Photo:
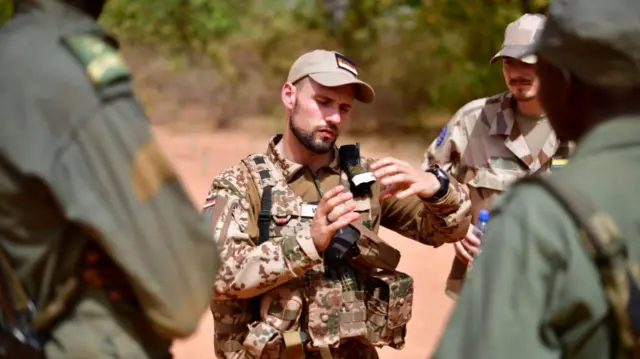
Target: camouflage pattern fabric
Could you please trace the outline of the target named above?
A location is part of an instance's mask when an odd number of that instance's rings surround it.
[[[473,209],[473,223],[477,218],[479,210],[484,208],[491,209],[499,196],[515,181],[527,175],[535,173],[549,174],[553,170],[563,168],[575,144],[565,144],[558,140],[554,132],[550,130],[547,138],[538,154],[533,154],[515,119],[515,101],[512,94],[505,92],[493,96],[472,101],[460,108],[443,129],[439,137],[430,144],[424,154],[423,169],[435,163],[441,166],[460,182],[468,186]],[[459,291],[466,272],[466,265],[454,256],[451,270],[448,278],[446,291],[449,296],[455,299]]]
[[[271,141],[265,154],[251,155],[215,178],[204,207],[215,219],[215,236],[222,254],[223,265],[214,286],[216,297],[212,300],[216,353],[219,358],[277,357],[288,344],[283,343],[291,332],[305,332],[304,352],[311,356],[331,354],[334,358],[351,357],[356,358],[377,357],[373,345],[390,345],[401,349],[411,311],[413,287],[411,278],[403,273],[351,266],[338,270],[337,275],[329,275],[313,243],[309,230],[312,217],[303,208],[319,198],[314,182],[307,177],[306,169],[285,159],[277,147],[282,135],[276,135]],[[436,246],[459,239],[470,220],[470,207],[466,191],[453,178],[448,194],[437,203],[428,203],[416,197],[400,201],[392,198],[381,202],[376,199],[381,189],[376,184],[371,196],[354,198],[356,211],[360,212],[362,224],[376,232],[381,224],[423,243]],[[257,215],[260,207],[261,187],[273,184],[270,235],[269,241],[258,245]],[[323,191],[340,183],[348,186],[345,174],[341,172],[336,154],[334,161],[319,172],[319,188]],[[260,319],[248,314],[255,298],[260,298]],[[228,330],[228,323],[243,323],[233,331]],[[235,311],[222,308],[245,308]],[[241,325],[248,326],[249,330],[242,330]],[[373,159],[363,159],[370,164]]]

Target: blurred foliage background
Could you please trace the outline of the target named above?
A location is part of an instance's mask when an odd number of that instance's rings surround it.
[[[525,12],[545,13],[549,0],[153,0],[109,0],[100,22],[121,40],[125,57],[133,69],[139,96],[158,122],[171,122],[187,107],[195,105],[187,117],[198,118],[213,128],[232,127],[250,117],[281,118],[280,89],[292,62],[303,52],[316,48],[329,48],[343,52],[356,63],[363,78],[375,87],[377,94],[376,104],[368,106],[358,106],[350,127],[351,133],[381,131],[387,134],[419,134],[430,138],[458,107],[475,98],[491,95],[505,89],[499,65],[489,66],[489,60],[499,50],[506,25]],[[11,14],[11,0],[0,0],[0,23]]]

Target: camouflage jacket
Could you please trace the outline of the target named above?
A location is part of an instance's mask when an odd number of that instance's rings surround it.
[[[342,338],[369,338],[368,343],[393,344],[392,334],[378,335],[367,334],[367,320],[374,320],[370,313],[376,309],[371,297],[367,302],[362,289],[347,290],[339,281],[326,280],[322,257],[316,250],[309,232],[311,217],[301,212],[305,202],[291,189],[295,176],[303,167],[284,158],[276,146],[282,137],[278,135],[272,139],[265,154],[248,156],[241,163],[228,169],[214,179],[205,206],[205,211],[210,211],[222,259],[221,269],[214,285],[215,298],[212,302],[212,310],[215,321],[216,351],[219,357],[242,358],[247,351],[258,358],[265,348],[254,348],[253,342],[266,342],[252,338],[252,333],[271,333],[304,330],[311,339],[307,348],[338,347]],[[400,200],[394,198],[378,201],[379,185],[375,184],[369,197],[355,198],[356,211],[361,212],[361,222],[374,232],[382,225],[403,235],[435,247],[458,240],[464,235],[470,221],[470,209],[467,192],[452,178],[448,194],[437,203],[428,203],[416,197]],[[403,282],[403,292],[396,291],[398,301],[407,301],[405,306],[395,302],[397,317],[393,325],[378,323],[378,334],[386,328],[403,328],[409,318],[412,283],[410,277],[395,271],[359,277],[361,283],[386,287],[386,291]],[[258,215],[261,197],[261,180],[273,183],[270,240],[258,245]],[[251,313],[250,300],[262,295],[261,321]],[[336,155],[328,170],[344,180]],[[273,313],[274,306],[266,303],[276,303],[275,307],[281,314],[265,318],[265,312]],[[393,299],[386,297],[388,305],[379,310],[388,311]],[[276,343],[279,337],[274,333],[271,338]],[[303,308],[307,314],[305,318],[300,317]],[[310,180],[305,186],[314,187],[314,183]],[[252,330],[247,337],[247,322]],[[398,346],[404,335],[398,335]],[[281,350],[270,348],[272,352]],[[264,328],[265,321],[269,329]]]
[[[539,172],[549,173],[551,169],[564,166],[574,144],[562,144],[551,130],[538,155],[532,152],[515,119],[515,101],[511,93],[504,92],[493,96],[472,101],[460,108],[443,128],[440,134],[428,147],[424,154],[423,169],[433,164],[438,164],[449,172],[459,181],[469,186],[469,191],[473,205],[474,219],[480,209],[492,207],[497,195],[503,192],[514,181],[528,174]]]
[[[460,108],[442,130],[440,134],[429,146],[424,154],[423,169],[435,163],[441,166],[462,183],[467,184],[472,204],[473,221],[474,223],[481,208],[490,209],[497,198],[514,181],[532,173],[550,173],[552,169],[563,167],[574,147],[572,143],[565,144],[560,142],[553,131],[550,132],[539,153],[534,156],[514,117],[515,101],[511,93],[504,92],[493,96],[472,101]],[[459,291],[466,272],[466,264],[454,257],[445,292],[454,299]]]

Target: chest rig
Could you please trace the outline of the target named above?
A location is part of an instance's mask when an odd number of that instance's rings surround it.
[[[325,264],[318,265],[307,272],[304,277],[292,280],[253,300],[253,321],[248,326],[248,333],[243,343],[243,350],[258,358],[305,358],[305,351],[319,351],[323,358],[332,358],[330,348],[337,348],[346,340],[356,340],[371,346],[391,346],[398,349],[403,348],[407,324],[411,316],[413,292],[413,281],[411,277],[395,270],[396,262],[390,267],[382,266],[386,269],[364,267],[355,262],[351,272],[354,276],[331,277]],[[290,189],[281,172],[263,154],[253,154],[242,160],[258,189],[261,198],[258,216],[259,239],[258,244],[268,241],[280,241],[310,226],[315,211]],[[364,253],[391,252],[375,246],[381,241],[368,239],[372,233],[365,226],[373,221],[371,195],[354,197],[356,211],[360,213],[359,227],[364,234],[359,241],[368,245],[359,246]],[[349,181],[346,173],[341,173],[341,183],[349,188]]]

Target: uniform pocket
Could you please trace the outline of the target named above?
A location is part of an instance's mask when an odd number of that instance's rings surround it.
[[[310,279],[307,291],[308,315],[308,333],[314,347],[330,347],[339,345],[340,335],[340,319],[342,307],[342,287],[339,281],[325,280],[320,273]]]
[[[214,349],[217,356],[223,358],[232,357],[232,354],[242,351],[242,344],[246,337],[248,332],[248,326],[252,319],[253,313],[252,302],[249,300],[242,300],[220,301],[213,300],[211,303],[211,311],[213,315],[214,325]]]
[[[283,340],[280,331],[265,322],[258,321],[249,325],[249,331],[244,341],[243,346],[247,353],[249,353],[253,358],[266,359],[276,359],[281,357],[281,353],[283,349]]]
[[[483,168],[475,169],[475,176],[467,183],[472,187],[480,189],[489,189],[500,192],[504,191],[510,184],[526,174],[526,172],[495,168],[493,169]]]
[[[378,346],[388,345],[398,350],[405,346],[406,326],[411,318],[414,287],[413,279],[405,273],[395,271],[391,272],[386,271],[372,274],[366,284],[367,300],[367,339],[370,344]]]

